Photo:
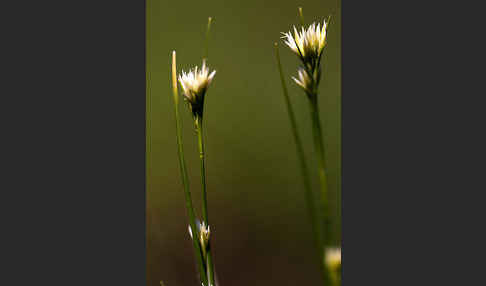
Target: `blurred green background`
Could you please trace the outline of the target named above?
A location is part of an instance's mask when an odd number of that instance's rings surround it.
[[[318,190],[317,164],[313,147],[308,104],[305,95],[290,79],[299,64],[296,56],[282,44],[280,32],[286,32],[299,23],[297,8],[302,5],[306,24],[322,20],[329,15],[333,15],[328,32],[328,43],[323,60],[323,78],[320,89],[320,107],[328,162],[331,199],[338,202],[341,180],[341,1],[275,1],[173,1],[147,0],[147,102],[147,169],[146,209],[147,241],[147,285],[158,285],[162,279],[166,286],[198,285],[195,266],[187,228],[187,220],[178,162],[173,104],[169,81],[170,51],[177,50],[178,72],[200,64],[208,15],[214,18],[209,45],[209,66],[218,71],[208,91],[205,103],[205,129],[209,215],[211,222],[212,245],[219,285],[318,285],[319,275],[313,256],[312,236],[305,203],[303,186],[275,59],[273,43],[278,40],[288,87],[311,171],[314,190]],[[181,107],[184,146],[194,203],[199,214],[201,209],[199,161],[192,118],[184,101]],[[331,211],[340,223],[340,210],[336,207]]]

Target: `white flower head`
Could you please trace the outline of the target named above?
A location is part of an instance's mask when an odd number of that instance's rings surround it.
[[[298,73],[298,78],[294,77],[291,78],[307,93],[310,94],[312,91],[312,80],[310,76],[304,68],[299,68]]]
[[[332,247],[334,248],[327,248],[326,251],[325,262],[327,266],[331,269],[335,270],[339,268],[341,265],[341,248],[337,247]]]
[[[196,230],[197,233],[196,238],[198,239],[204,255],[205,255],[207,249],[209,245],[210,233],[210,227],[204,222],[200,223],[196,218],[196,225],[197,223]],[[192,239],[194,239],[193,233],[191,228],[189,224],[188,229],[188,231],[191,238]]]
[[[203,61],[201,70],[196,66],[193,70],[189,70],[187,73],[183,71],[178,78],[183,90],[183,94],[185,98],[190,104],[192,110],[194,114],[202,114],[202,110],[204,101],[204,97],[207,89],[209,85],[212,81],[215,75],[216,71],[213,71],[210,73],[205,61],[204,59]]]
[[[209,241],[210,235],[210,228],[208,224],[207,226],[205,222],[201,222],[203,223],[199,225],[199,236],[200,242],[202,246],[207,246]]]
[[[302,26],[300,33],[295,26],[293,28],[294,34],[290,31],[286,33],[282,33],[285,44],[289,46],[291,50],[299,56],[304,63],[314,60],[315,61],[320,57],[326,44],[326,40],[328,23],[325,19],[321,28],[320,22],[319,24],[313,23],[306,29]]]

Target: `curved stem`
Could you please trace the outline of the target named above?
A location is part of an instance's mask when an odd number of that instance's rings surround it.
[[[184,191],[186,204],[186,208],[188,215],[190,227],[193,235],[192,241],[196,259],[201,277],[201,282],[208,284],[207,283],[207,279],[203,259],[200,245],[197,239],[197,233],[199,233],[196,227],[194,210],[192,202],[190,190],[188,177],[184,157],[182,140],[180,116],[179,117],[178,104],[179,102],[177,85],[176,62],[176,55],[175,50],[172,55],[172,79],[174,102],[176,125],[177,138],[178,150],[178,155],[182,180]]]

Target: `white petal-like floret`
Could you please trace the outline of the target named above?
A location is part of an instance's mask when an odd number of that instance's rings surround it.
[[[321,54],[326,44],[327,29],[328,23],[324,20],[322,28],[320,24],[312,23],[306,30],[302,26],[300,33],[294,25],[293,30],[293,36],[291,31],[283,34],[284,43],[295,53],[304,60],[311,58],[317,59]]]
[[[327,248],[326,251],[326,263],[329,268],[334,269],[340,266],[341,264],[341,248],[336,247],[334,248]]]
[[[299,68],[298,73],[298,78],[294,77],[291,78],[298,84],[298,85],[304,89],[304,91],[309,92],[312,90],[312,80],[305,69],[301,68]]]
[[[192,230],[190,225],[188,225],[188,231],[191,238],[192,239],[193,239]]]
[[[199,226],[200,238],[201,244],[205,245],[209,241],[210,233],[210,228],[208,224],[207,226],[205,222],[201,222],[203,223]]]

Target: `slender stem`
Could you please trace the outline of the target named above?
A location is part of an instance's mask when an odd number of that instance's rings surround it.
[[[198,139],[198,146],[199,154],[201,165],[201,179],[203,207],[203,220],[209,228],[208,212],[206,180],[205,161],[204,143],[203,134],[203,126],[202,115],[200,116],[196,116],[195,119],[196,130]],[[211,251],[211,246],[210,239],[208,240],[205,253],[207,276],[208,284],[204,284],[207,286],[215,286],[214,268]],[[203,61],[207,60],[208,56],[208,51],[210,30],[213,18],[211,17],[208,18],[208,23],[205,37],[205,41],[203,57]]]
[[[202,195],[203,207],[202,205],[203,215],[203,220],[208,226],[209,224],[208,218],[207,197],[206,183],[205,162],[204,143],[203,136],[203,132],[202,117],[197,117],[195,120],[197,134],[198,140],[198,146],[200,162],[201,170],[201,177]]]
[[[209,226],[208,214],[207,199],[207,187],[206,183],[205,160],[204,143],[203,134],[203,130],[202,117],[198,116],[195,118],[195,122],[198,140],[198,146],[199,154],[201,165],[201,179],[203,207],[203,221]],[[205,253],[207,274],[208,281],[210,286],[214,286],[214,269],[211,252],[210,245],[209,247],[210,242],[208,242],[208,247]]]
[[[330,280],[332,284],[330,285],[335,286],[341,286],[340,272],[336,270],[332,270],[334,271],[330,271]]]
[[[313,134],[315,149],[318,156],[318,167],[319,177],[321,189],[321,199],[323,218],[324,228],[324,232],[323,236],[324,247],[328,246],[330,242],[329,220],[328,193],[328,185],[326,172],[325,155],[323,143],[322,132],[319,115],[318,109],[317,92],[310,97],[310,105],[312,122],[313,130]],[[329,285],[329,275],[327,267],[324,266],[325,278],[325,285]],[[323,251],[323,263],[326,259],[326,251]]]
[[[214,267],[212,259],[212,255],[210,250],[208,250],[206,258],[207,258],[207,275],[209,283],[209,286],[215,286]]]
[[[196,127],[198,138],[198,146],[201,165],[201,184],[202,188],[203,208],[203,219],[209,227],[208,213],[207,200],[207,187],[206,183],[205,160],[204,143],[203,134],[203,130],[202,117],[196,117]],[[210,246],[209,245],[206,254],[206,263],[207,275],[209,286],[215,286],[214,275],[214,268]]]
[[[203,59],[207,59],[208,58],[208,54],[209,38],[210,30],[212,21],[212,17],[209,17],[208,19],[208,23],[205,38],[205,43],[204,48]]]
[[[321,274],[324,278],[323,252],[322,228],[318,225],[319,217],[315,204],[313,193],[311,188],[309,172],[305,160],[304,150],[297,130],[297,126],[293,110],[290,101],[281,64],[279,53],[278,44],[275,42],[275,51],[283,92],[284,98],[286,105],[290,122],[292,134],[296,145],[296,150],[300,163],[301,174],[303,179],[305,195],[309,218],[310,218],[312,230],[314,238],[315,246],[317,250]]]
[[[300,7],[298,8],[299,14],[299,18],[302,26],[304,26],[304,20],[303,11],[302,7]]]
[[[191,197],[187,172],[185,164],[183,149],[181,130],[181,125],[178,107],[179,100],[178,95],[177,83],[176,60],[176,53],[177,52],[173,51],[172,56],[172,84],[173,90],[174,102],[176,125],[178,152],[179,161],[180,165],[180,169],[184,190],[186,205],[186,209],[188,214],[190,227],[193,235],[192,241],[197,263],[199,267],[199,271],[201,276],[201,282],[206,283],[207,281],[205,269],[200,245],[197,239],[197,234],[199,233],[196,227],[194,210]]]

